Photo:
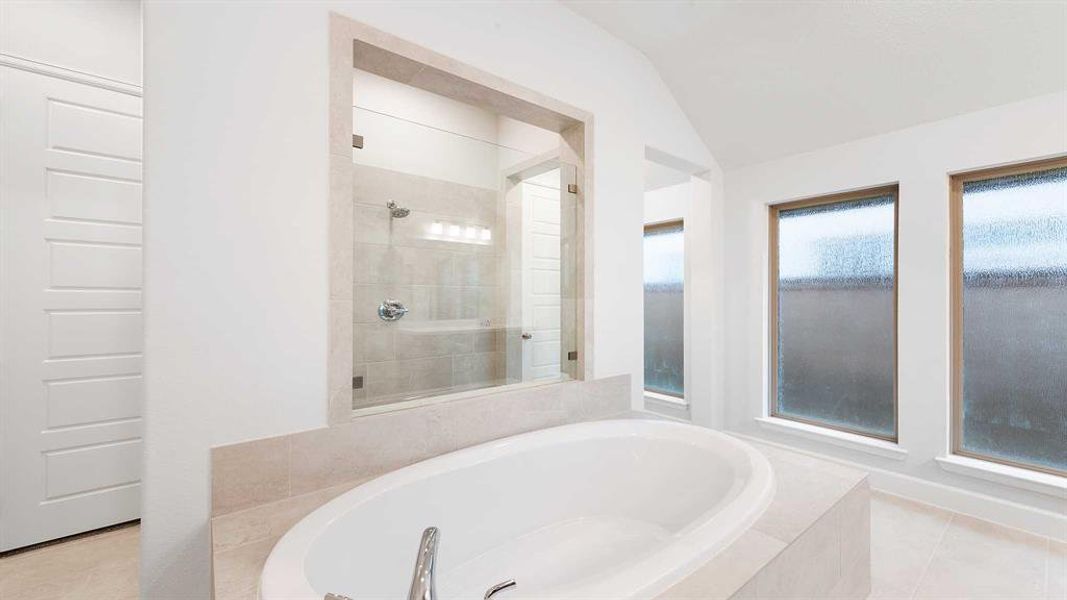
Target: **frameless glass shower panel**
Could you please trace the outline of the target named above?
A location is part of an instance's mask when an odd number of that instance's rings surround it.
[[[962,449],[975,454],[1067,472],[1067,168],[1047,171],[965,183],[963,189],[963,396]]]
[[[573,264],[565,260],[569,217],[565,218],[558,183],[562,170],[557,167],[555,201],[540,203],[536,216],[555,223],[555,238],[508,213],[522,170],[536,161],[533,154],[489,140],[492,129],[458,132],[358,106],[354,108],[354,127],[363,138],[363,149],[353,149],[354,263],[353,407],[357,409],[447,393],[520,382],[529,376],[522,365],[554,353],[556,377],[562,369],[560,359],[565,336],[574,336],[573,326],[564,327],[563,280],[573,276]],[[525,264],[522,252],[536,251],[538,257],[555,257],[555,271],[547,261]],[[524,330],[528,322],[540,329]],[[533,333],[529,344],[522,334]]]
[[[889,438],[895,434],[894,372],[895,368],[894,247],[895,226],[894,195],[785,210],[779,212],[778,233],[778,322],[776,414]]]

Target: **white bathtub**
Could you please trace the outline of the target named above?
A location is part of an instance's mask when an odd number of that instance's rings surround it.
[[[308,515],[278,542],[265,564],[260,581],[261,600],[322,599],[328,591],[360,600],[406,598],[421,533],[426,526],[439,527],[437,587],[440,598],[481,599],[489,586],[513,578],[518,585],[493,596],[498,600],[522,598],[648,598],[659,594],[697,569],[747,529],[765,509],[774,493],[773,472],[763,455],[739,440],[708,429],[662,421],[618,420],[569,425],[516,436],[457,451],[397,470],[355,488]]]

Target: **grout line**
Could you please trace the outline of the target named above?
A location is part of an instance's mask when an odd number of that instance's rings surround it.
[[[928,573],[933,560],[942,544],[946,534],[950,526],[956,518],[957,514],[952,512],[946,522],[932,550],[920,575],[914,584],[909,597],[914,599],[923,581]]]

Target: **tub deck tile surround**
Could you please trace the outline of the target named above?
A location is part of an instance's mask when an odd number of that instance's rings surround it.
[[[629,411],[629,377],[623,376],[602,380],[575,382],[491,395],[382,415],[402,419],[386,424],[369,416],[346,425],[283,436],[289,442],[290,492],[271,501],[246,504],[240,501],[239,492],[252,490],[260,498],[263,489],[275,490],[265,482],[278,480],[269,468],[262,486],[247,472],[233,491],[225,481],[214,481],[227,504],[220,504],[211,523],[216,600],[254,600],[262,564],[278,539],[301,518],[331,499],[377,475],[427,457],[501,437],[570,422],[627,416],[647,417]],[[870,588],[870,507],[866,473],[756,442],[754,446],[768,457],[777,479],[776,496],[762,517],[718,556],[660,597],[668,600],[808,597],[865,598]],[[268,448],[277,453],[278,437],[225,447],[221,460],[238,460]],[[392,436],[430,436],[425,444],[405,444],[387,440]],[[275,465],[275,461],[258,458],[256,464]],[[358,459],[373,456],[367,463]]]
[[[768,458],[776,477],[775,497],[765,512],[749,530],[712,560],[662,595],[660,600],[696,600],[739,598],[866,598],[870,590],[870,493],[865,472],[771,446],[748,441]]]
[[[587,381],[574,381],[494,393],[359,418],[340,425],[213,448],[212,452],[212,539],[215,600],[254,599],[262,565],[276,541],[301,518],[331,499],[376,476],[437,455],[492,440],[559,425],[624,416],[630,411],[630,376],[626,375]]]

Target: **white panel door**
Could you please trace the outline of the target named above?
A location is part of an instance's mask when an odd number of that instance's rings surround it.
[[[561,350],[560,290],[561,278],[561,210],[559,185],[560,171],[557,169],[523,182],[522,273],[523,307],[523,332],[530,337],[523,342],[523,382],[559,377]]]
[[[0,550],[6,550],[138,518],[140,501],[142,320],[141,315],[141,101],[136,97],[0,66],[0,452]]]

